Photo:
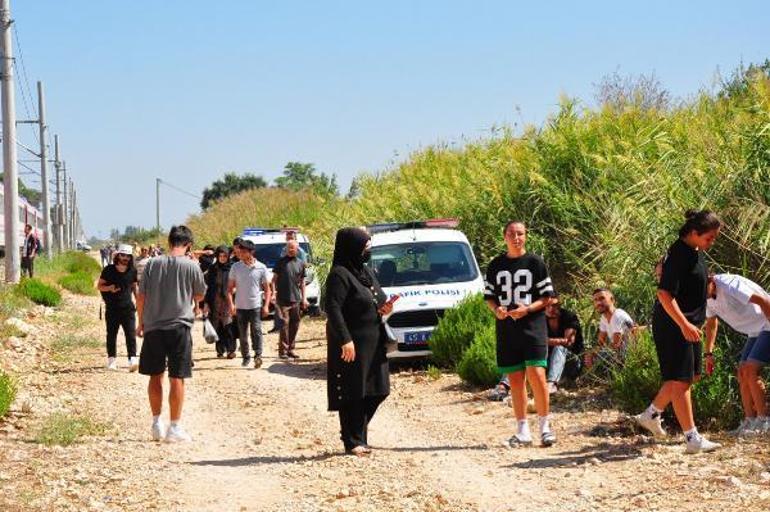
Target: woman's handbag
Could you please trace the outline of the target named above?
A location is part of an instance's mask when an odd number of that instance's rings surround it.
[[[204,321],[203,330],[203,334],[205,341],[209,344],[215,343],[220,339],[213,325],[207,317]]]

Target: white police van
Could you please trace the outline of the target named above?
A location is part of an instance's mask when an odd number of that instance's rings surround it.
[[[483,292],[484,281],[468,239],[462,232],[456,229],[459,222],[455,219],[436,219],[432,220],[366,226],[372,237],[372,257],[370,263],[386,295],[398,294],[401,298],[395,302],[393,312],[386,320],[397,339],[397,350],[389,352],[389,358],[407,358],[430,356],[428,341],[439,320],[447,309],[455,307],[466,295]]]
[[[320,285],[313,266],[314,257],[309,239],[296,228],[272,228],[248,227],[243,230],[241,238],[252,242],[256,245],[255,252],[256,259],[268,267],[268,279],[272,281],[273,276],[272,271],[284,252],[286,245],[286,233],[291,231],[296,233],[296,238],[302,250],[306,253],[308,266],[305,281],[306,298],[310,306],[308,313],[312,315],[320,314],[320,300],[321,296]]]

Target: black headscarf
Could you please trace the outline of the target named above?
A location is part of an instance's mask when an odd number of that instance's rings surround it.
[[[364,263],[363,252],[366,245],[370,239],[370,235],[363,230],[358,228],[343,228],[337,232],[336,237],[334,253],[332,265],[339,265],[344,267],[350,271],[362,284],[368,288],[374,286],[370,273],[365,270]]]

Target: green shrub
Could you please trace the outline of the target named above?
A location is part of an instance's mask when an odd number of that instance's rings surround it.
[[[743,417],[739,388],[736,375],[736,357],[729,353],[729,348],[718,343],[714,351],[715,361],[714,373],[710,376],[705,376],[693,386],[692,393],[693,406],[696,423],[703,428],[712,429],[725,429],[735,427]]]
[[[93,258],[86,253],[75,251],[69,251],[56,256],[50,261],[44,258],[39,258],[36,262],[36,272],[39,277],[51,277],[55,279],[61,275],[82,272],[89,274],[94,279],[101,273],[101,265]]]
[[[17,390],[16,385],[12,377],[0,369],[0,418],[6,415],[11,405],[15,399]]]
[[[482,294],[475,294],[465,298],[454,308],[447,310],[429,339],[429,346],[433,353],[432,357],[436,364],[443,367],[454,368],[460,361],[465,351],[471,344],[476,333],[486,327],[494,326],[494,317],[486,305]]]
[[[37,304],[52,307],[58,306],[62,301],[61,293],[55,288],[44,283],[36,278],[28,279],[26,278],[21,280],[17,287],[17,292],[28,299]]]
[[[610,391],[614,403],[619,409],[631,414],[637,414],[646,408],[657,393],[661,384],[660,371],[657,359],[655,346],[649,331],[642,331],[637,338],[629,343],[625,364],[614,367],[610,376]]]
[[[487,386],[496,384],[500,377],[496,362],[496,337],[494,325],[488,325],[483,327],[475,333],[473,340],[470,346],[464,353],[457,367],[457,371],[463,381],[478,385],[482,385]]]
[[[76,442],[83,436],[88,436],[103,435],[107,429],[106,425],[98,423],[85,416],[74,416],[64,413],[54,413],[46,419],[35,438],[35,442],[49,446],[55,445],[68,446]]]
[[[64,275],[58,279],[58,283],[64,288],[74,293],[82,295],[96,295],[97,291],[94,285],[94,277],[89,273],[82,271],[78,271],[74,273]]]
[[[3,284],[0,284],[0,321],[6,317],[14,316],[18,311],[29,305],[29,301],[23,296],[18,293],[15,286]]]

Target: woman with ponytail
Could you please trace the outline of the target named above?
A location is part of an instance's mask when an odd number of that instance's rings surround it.
[[[657,437],[664,437],[666,433],[661,424],[661,412],[671,403],[685,437],[687,453],[707,452],[718,449],[721,445],[711,442],[697,432],[694,422],[691,395],[691,385],[700,377],[702,365],[701,328],[706,318],[708,271],[705,261],[704,252],[711,248],[719,234],[722,223],[717,215],[707,210],[685,212],[686,219],[679,231],[679,237],[670,247],[663,261],[653,313],[653,333],[663,384],[654,400],[645,411],[636,417],[638,423]]]

